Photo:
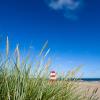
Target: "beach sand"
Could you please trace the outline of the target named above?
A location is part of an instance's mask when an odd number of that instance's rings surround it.
[[[88,90],[89,88],[89,92],[87,93],[92,93],[94,89],[97,89],[98,87],[97,96],[100,97],[100,82],[83,82],[85,81],[78,83],[81,85],[79,85],[82,90]],[[100,100],[100,99],[99,98],[99,100]]]

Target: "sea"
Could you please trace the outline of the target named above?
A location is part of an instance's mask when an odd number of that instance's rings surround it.
[[[100,82],[100,78],[80,78],[82,79],[77,79],[79,80],[91,82],[96,82],[94,81]]]
[[[72,80],[80,81],[93,82],[100,82],[100,78],[70,78],[67,80],[71,80],[74,81]],[[58,78],[58,80],[63,80],[60,78]]]

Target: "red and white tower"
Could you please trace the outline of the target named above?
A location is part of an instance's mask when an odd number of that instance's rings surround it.
[[[50,79],[51,81],[55,81],[57,79],[56,72],[55,71],[51,71],[50,74]]]

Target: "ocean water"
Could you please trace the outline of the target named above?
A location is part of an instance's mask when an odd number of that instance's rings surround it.
[[[76,80],[77,82],[77,80],[81,81],[94,82],[100,82],[100,78],[70,78],[72,79],[69,78],[68,80],[73,80],[71,81]],[[58,80],[63,80],[60,78],[58,78]]]
[[[100,83],[100,78],[83,78],[79,79],[79,80],[91,82],[95,81],[99,81]]]

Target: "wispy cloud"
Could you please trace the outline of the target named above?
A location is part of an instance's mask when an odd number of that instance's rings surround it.
[[[79,14],[81,11],[83,4],[83,0],[46,0],[47,3],[49,7],[55,10],[61,11],[64,15],[66,18],[75,19],[77,19]]]

